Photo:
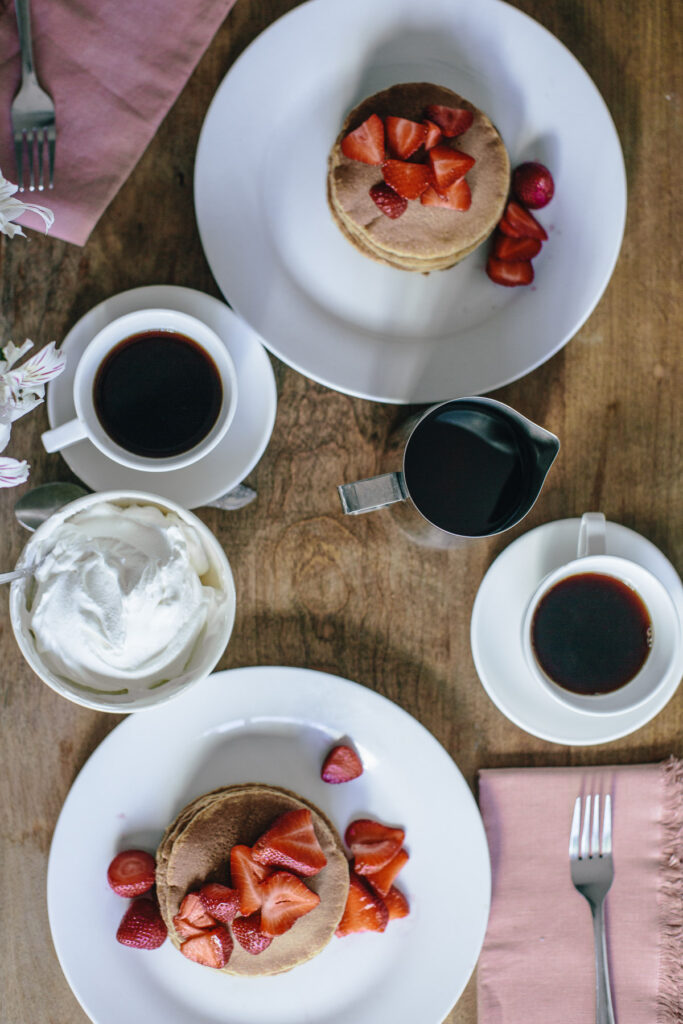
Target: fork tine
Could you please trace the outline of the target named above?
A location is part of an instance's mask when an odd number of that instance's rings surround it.
[[[15,157],[17,169],[17,182],[19,191],[24,192],[23,177],[23,136],[20,132],[14,134],[14,141]]]
[[[590,852],[589,840],[590,836],[591,804],[591,795],[585,796],[585,804],[582,830],[580,844],[580,858],[584,859],[590,856]]]
[[[54,186],[54,169],[55,159],[56,137],[56,130],[54,124],[47,129],[48,146],[49,168],[49,187],[51,190]]]
[[[44,128],[39,128],[37,134],[38,164],[38,190],[43,192],[44,186],[43,161],[43,155],[45,136]]]
[[[593,798],[593,809],[591,839],[591,856],[600,856],[600,797],[598,793]]]
[[[602,841],[601,856],[610,856],[612,852],[612,825],[611,802],[611,797],[608,793],[604,799],[604,816],[602,836]]]
[[[577,859],[579,854],[579,839],[581,819],[581,797],[577,797],[574,808],[570,833],[569,854],[570,859]]]
[[[36,145],[35,138],[35,129],[26,132],[26,143],[29,172],[29,191],[35,191],[35,176],[34,172],[35,152]]]

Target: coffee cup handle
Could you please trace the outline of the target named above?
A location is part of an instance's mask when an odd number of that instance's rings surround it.
[[[402,472],[395,472],[361,480],[353,483],[337,486],[344,514],[353,515],[368,512],[406,499],[407,495]]]
[[[80,419],[76,418],[60,426],[45,432],[40,436],[45,450],[49,453],[57,452],[79,441],[84,439],[88,436],[84,425]]]
[[[606,554],[606,522],[604,514],[600,513],[590,512],[584,514],[581,519],[576,557],[580,558],[592,555]]]

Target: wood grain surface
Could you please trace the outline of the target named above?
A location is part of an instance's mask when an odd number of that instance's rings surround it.
[[[446,553],[411,546],[386,512],[344,519],[335,485],[377,472],[384,439],[404,411],[334,393],[273,360],[280,401],[272,442],[249,481],[258,490],[259,500],[237,514],[204,509],[199,514],[222,541],[235,573],[239,601],[234,634],[219,668],[271,663],[306,666],[350,677],[399,703],[425,725],[450,752],[475,792],[480,767],[643,762],[683,754],[683,688],[653,721],[626,739],[593,748],[568,748],[535,739],[506,720],[490,701],[476,676],[469,645],[469,613],[482,576],[497,554],[517,536],[540,523],[597,509],[651,539],[680,569],[683,537],[681,510],[681,386],[680,195],[681,6],[665,0],[630,5],[586,0],[517,0],[516,5],[548,28],[573,52],[596,83],[613,115],[624,151],[630,192],[626,233],[615,273],[598,307],[575,338],[546,364],[494,395],[553,431],[562,439],[562,450],[536,506],[524,523],[502,536]],[[145,284],[172,283],[219,294],[202,252],[193,212],[192,175],[198,133],[210,99],[231,64],[256,35],[293,5],[289,0],[238,0],[142,159],[82,249],[34,233],[28,242],[2,240],[0,339],[59,340],[90,307],[118,291]],[[24,663],[10,631],[6,587],[0,591],[0,894],[0,1019],[6,1024],[79,1024],[86,1019],[62,974],[50,940],[45,900],[46,868],[51,836],[60,808],[79,769],[119,718],[78,708],[44,686]],[[31,460],[30,484],[0,493],[0,568],[11,569],[27,537],[12,515],[15,500],[29,485],[73,477],[60,457],[45,455],[38,439],[48,420],[42,408],[16,424],[7,454]],[[474,980],[447,1019],[448,1024],[475,1024],[476,1002]]]

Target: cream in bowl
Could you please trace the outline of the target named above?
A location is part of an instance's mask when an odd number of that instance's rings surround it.
[[[125,712],[158,705],[212,672],[228,641],[235,616],[235,591],[229,564],[217,540],[197,517],[165,499],[137,492],[112,492],[89,495],[67,505],[38,529],[21,555],[17,568],[28,568],[29,574],[12,585],[10,597],[11,621],[18,644],[33,670],[54,689],[75,702],[102,710]]]

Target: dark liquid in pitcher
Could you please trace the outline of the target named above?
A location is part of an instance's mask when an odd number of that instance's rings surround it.
[[[472,537],[488,535],[504,529],[514,521],[521,506],[528,503],[533,470],[533,456],[528,442],[511,420],[494,410],[478,404],[459,403],[455,406],[438,409],[419,424],[409,440],[405,453],[404,476],[410,496],[421,513],[436,526],[455,534]]]
[[[170,331],[146,331],[126,338],[113,348],[100,365],[93,386],[94,406],[101,425],[114,442],[134,454],[154,458],[170,457],[190,450],[208,434],[217,420],[222,404],[222,385],[218,369],[209,355],[189,337]]]
[[[641,598],[628,585],[613,577],[597,573],[582,573],[564,579],[551,588],[538,605],[531,626],[533,648],[538,662],[548,677],[560,686],[577,694],[604,694],[620,689],[636,675],[648,656],[652,641],[652,627],[648,612]]]

